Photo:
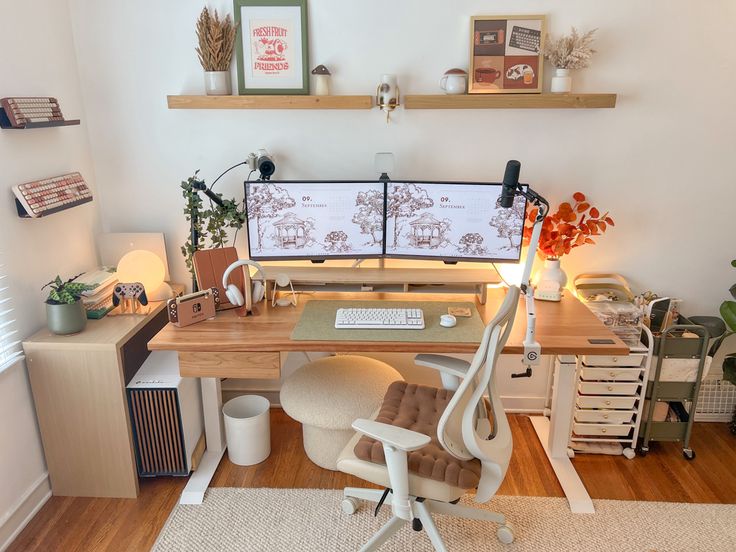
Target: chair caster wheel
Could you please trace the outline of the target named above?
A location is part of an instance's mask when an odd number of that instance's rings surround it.
[[[643,457],[645,457],[649,451],[650,450],[646,447],[641,447],[639,450],[639,454]]]
[[[695,454],[694,450],[690,449],[683,449],[683,454],[686,460],[692,460],[695,458]]]
[[[359,507],[359,502],[356,498],[350,497],[345,497],[341,502],[341,510],[346,514],[351,515],[356,513]]]
[[[507,522],[503,525],[497,529],[497,537],[499,541],[503,544],[510,544],[514,541],[514,537],[513,526]]]
[[[417,532],[421,532],[423,529],[423,525],[420,519],[419,518],[416,518],[412,519],[412,527],[413,531]]]
[[[573,459],[575,458],[575,452],[572,448],[568,448],[567,450],[567,454],[568,458]]]
[[[632,459],[636,457],[636,452],[631,448],[628,447],[623,449],[623,456],[624,456],[628,459]]]

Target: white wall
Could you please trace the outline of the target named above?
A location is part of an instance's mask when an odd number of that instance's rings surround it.
[[[580,110],[399,111],[388,126],[378,111],[167,111],[165,94],[203,93],[202,74],[195,55],[194,23],[203,0],[129,1],[70,0],[97,175],[102,192],[103,222],[110,231],[166,231],[174,280],[187,280],[177,248],[187,233],[178,184],[197,169],[209,180],[256,148],[265,146],[278,156],[279,178],[373,178],[373,152],[392,150],[398,159],[394,177],[483,180],[500,178],[507,158],[523,161],[522,177],[556,203],[581,189],[601,208],[610,210],[618,225],[594,247],[578,249],[563,262],[570,275],[593,270],[616,270],[626,275],[635,287],[685,297],[687,312],[714,313],[735,278],[727,262],[734,257],[731,221],[736,196],[735,169],[736,116],[730,106],[736,79],[730,37],[736,18],[736,4],[727,0],[700,2],[681,0],[620,1],[442,0],[309,1],[310,67],[322,62],[332,68],[335,93],[372,93],[381,73],[397,72],[403,93],[436,93],[439,76],[450,66],[467,67],[469,16],[478,14],[548,13],[551,33],[600,27],[594,66],[575,76],[575,91],[618,92],[618,107],[613,110]],[[233,171],[218,189],[228,194],[242,194],[243,172]],[[209,5],[232,11],[230,1],[215,1]]]
[[[42,0],[38,2],[3,2],[3,31],[0,35],[0,47],[4,53],[0,58],[0,97],[26,95],[53,96],[59,98],[65,117],[83,119],[82,126],[20,131],[0,130],[0,166],[2,170],[0,214],[0,250],[4,250],[21,336],[26,338],[45,324],[42,286],[57,274],[72,275],[94,266],[97,262],[92,236],[99,223],[96,202],[38,220],[21,219],[17,217],[11,191],[13,185],[79,170],[93,188],[95,182],[78,79],[78,75],[67,2]],[[48,488],[45,464],[24,362],[0,374],[0,530],[0,547],[35,504]],[[33,22],[32,30],[23,22]]]

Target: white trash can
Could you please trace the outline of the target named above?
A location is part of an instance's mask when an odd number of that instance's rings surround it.
[[[265,460],[270,455],[270,403],[268,399],[255,395],[243,395],[230,400],[223,407],[224,424],[229,458],[234,464],[246,466],[257,464]]]

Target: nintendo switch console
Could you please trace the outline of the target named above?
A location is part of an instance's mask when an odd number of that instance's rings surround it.
[[[215,317],[216,309],[220,302],[218,287],[213,287],[202,291],[171,299],[167,302],[167,310],[170,322],[179,327],[185,327]]]

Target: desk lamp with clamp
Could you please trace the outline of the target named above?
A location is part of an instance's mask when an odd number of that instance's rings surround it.
[[[536,338],[536,317],[533,291],[530,278],[544,220],[549,210],[549,204],[544,198],[529,187],[519,183],[520,161],[510,160],[507,164],[505,171],[501,196],[498,203],[501,208],[512,208],[515,197],[520,196],[525,198],[532,206],[537,208],[537,212],[528,246],[520,287],[521,292],[525,297],[527,320],[526,332],[523,344],[524,350],[522,362],[526,368],[524,372],[512,374],[511,378],[532,377],[532,367],[540,364],[541,347]]]

